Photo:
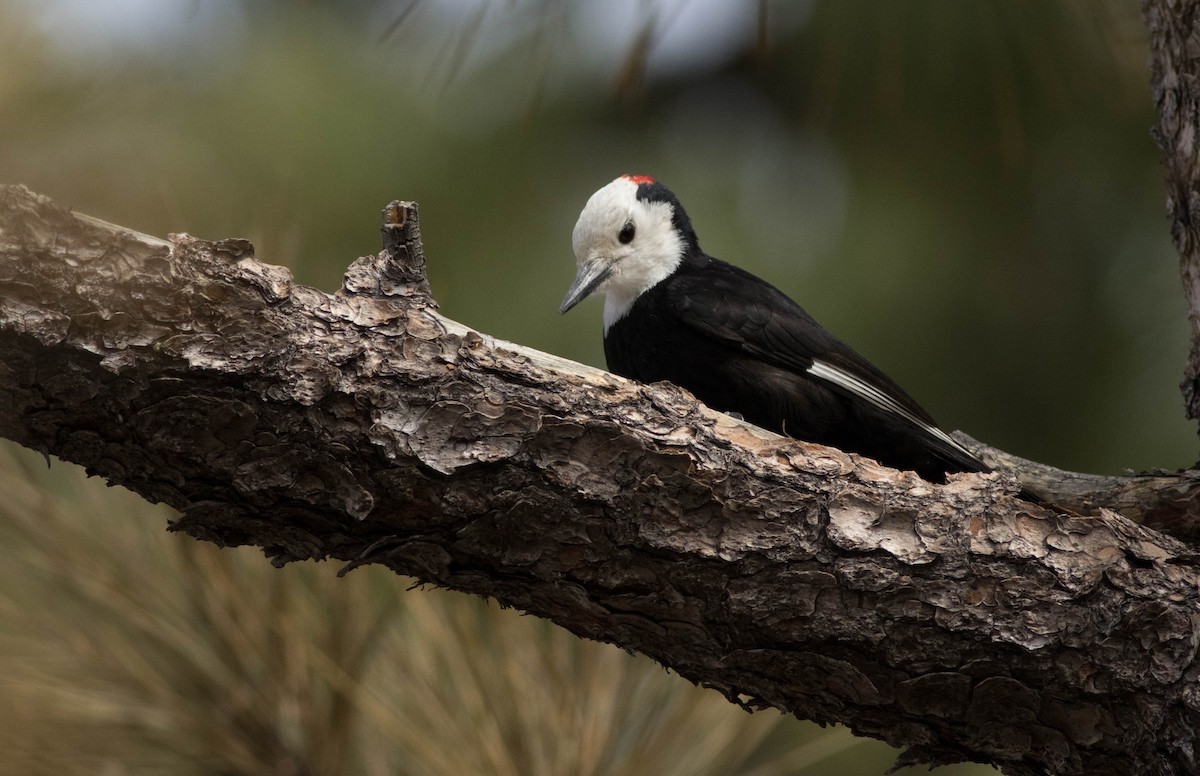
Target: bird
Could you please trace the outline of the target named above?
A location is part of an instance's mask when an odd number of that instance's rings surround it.
[[[912,471],[927,481],[944,484],[947,473],[991,471],[989,467],[940,428],[928,412],[879,368],[824,328],[796,302],[762,278],[703,252],[690,218],[675,195],[651,175],[622,175],[595,192],[587,201],[571,234],[577,272],[558,311],[564,314],[594,293],[604,294],[603,345],[609,371],[645,383],[667,381],[688,390],[705,405],[779,434],[867,456],[895,469]]]

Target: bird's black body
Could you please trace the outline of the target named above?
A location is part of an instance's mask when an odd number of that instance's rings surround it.
[[[639,181],[637,199],[669,202],[674,209],[672,223],[683,239],[683,255],[675,271],[638,295],[623,316],[609,324],[603,344],[610,371],[644,382],[669,381],[683,387],[713,409],[739,414],[754,424],[782,434],[870,456],[894,468],[916,471],[923,478],[941,483],[950,472],[987,471],[987,467],[937,429],[933,420],[914,400],[873,364],[829,333],[791,299],[765,281],[701,251],[688,218],[672,194],[658,183]]]
[[[814,357],[851,374],[884,392],[918,419],[933,427],[934,420],[887,376],[816,323],[801,307],[770,285],[733,265],[700,254],[686,256],[676,272],[638,297],[627,314],[610,327],[603,341],[609,370],[643,382],[668,381],[686,388],[712,409],[737,413],[756,425],[786,435],[867,455],[895,468],[912,470],[929,480],[942,481],[947,472],[984,471],[988,468],[959,448],[932,435],[903,416],[884,410],[846,389],[808,374]]]

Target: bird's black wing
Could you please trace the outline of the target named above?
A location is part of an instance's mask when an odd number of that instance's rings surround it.
[[[666,282],[667,309],[684,325],[707,337],[764,363],[829,384],[895,417],[906,420],[930,438],[956,468],[972,470],[986,469],[968,451],[939,429],[931,416],[887,375],[862,356],[828,332],[791,299],[770,284],[733,265],[706,257],[706,262],[684,266]]]

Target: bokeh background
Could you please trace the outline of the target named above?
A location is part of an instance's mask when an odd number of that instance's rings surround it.
[[[1133,0],[909,2],[738,0],[0,0],[0,183],[23,183],[69,207],[149,233],[251,238],[261,259],[289,266],[301,282],[333,291],[349,261],[378,249],[378,210],[392,198],[419,200],[432,286],[445,314],[497,337],[602,366],[598,302],[559,318],[555,310],[574,272],[569,233],[587,196],[621,172],[654,174],[680,195],[708,251],[768,278],[907,387],[941,422],[1017,454],[1070,469],[1108,473],[1190,465],[1197,449],[1177,388],[1186,354],[1185,310],[1168,233],[1148,82],[1146,35]],[[459,594],[406,590],[408,581],[368,568],[339,579],[330,563],[274,569],[254,550],[217,550],[164,533],[169,512],[6,443],[0,463],[0,774],[741,774],[883,773],[896,754],[887,746],[770,713],[749,715],[647,661]],[[979,765],[940,768],[944,776],[992,772]]]

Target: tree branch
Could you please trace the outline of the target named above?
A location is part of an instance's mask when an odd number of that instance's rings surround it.
[[[1093,514],[1104,508],[1119,513],[1125,517],[1178,538],[1193,546],[1200,544],[1200,471],[1192,470],[1173,472],[1160,471],[1123,476],[1111,476],[1072,472],[1022,458],[979,442],[960,431],[953,433],[955,437],[979,458],[993,468],[1013,476],[1025,490],[1039,495],[1051,504],[1078,514]]]
[[[959,475],[942,487],[833,449],[784,439],[706,409],[672,385],[649,386],[478,334],[431,310],[414,206],[396,204],[385,211],[385,251],[351,265],[343,289],[331,295],[296,284],[285,269],[257,262],[245,240],[205,242],[180,234],[165,242],[67,212],[20,187],[0,187],[0,434],[179,509],[175,529],[222,545],[255,543],[278,562],[333,557],[349,564],[378,563],[419,580],[485,596],[552,620],[580,635],[639,651],[749,707],[772,706],[908,748],[904,761],[938,763],[964,759],[992,762],[1015,774],[1193,773],[1200,720],[1198,569],[1189,547],[1104,509],[1089,518],[1058,514],[1010,496],[1015,486],[1004,475]]]
[[[1182,386],[1188,418],[1200,420],[1200,140],[1200,51],[1196,48],[1200,37],[1200,4],[1194,0],[1143,0],[1143,15],[1151,43],[1151,86],[1159,120],[1153,134],[1161,152],[1165,169],[1168,214],[1171,224],[1171,233],[1180,257],[1180,268],[1191,323],[1191,346]]]

